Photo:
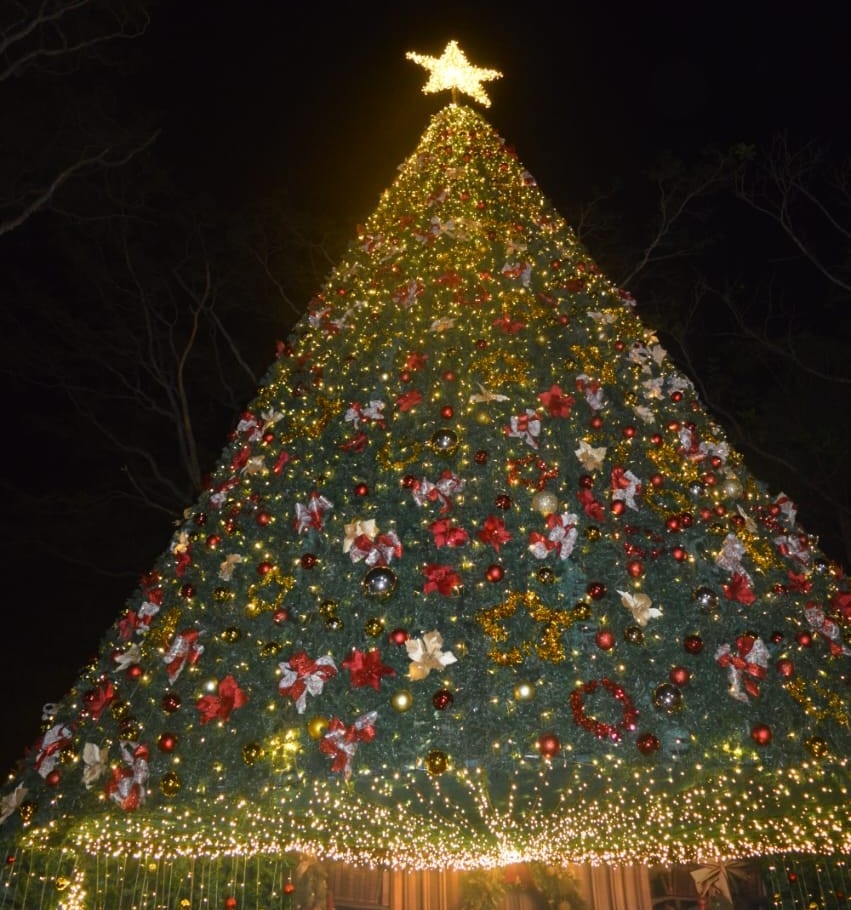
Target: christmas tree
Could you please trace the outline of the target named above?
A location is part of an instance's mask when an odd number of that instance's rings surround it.
[[[206,490],[107,634],[98,657],[45,719],[43,734],[0,794],[0,907],[264,907],[286,899],[294,854],[406,869],[493,867],[515,862],[704,863],[707,881],[725,880],[735,858],[770,857],[777,904],[806,907],[814,892],[788,888],[790,864],[807,855],[823,863],[818,906],[844,901],[844,856],[851,851],[848,766],[851,591],[842,573],[796,523],[794,505],[756,480],[638,314],[632,296],[607,281],[516,156],[479,113],[453,102],[439,112],[276,359],[234,431]],[[481,84],[499,74],[471,67],[453,42],[440,59],[412,55],[431,70],[430,88],[461,90],[486,103]]]

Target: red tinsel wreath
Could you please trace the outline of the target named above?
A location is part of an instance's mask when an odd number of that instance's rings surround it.
[[[553,479],[558,476],[559,470],[557,466],[549,466],[540,456],[530,455],[529,456],[508,460],[507,482],[512,486],[521,485],[529,489],[543,490],[548,480]],[[537,480],[528,479],[520,476],[521,469],[533,465],[538,473]]]
[[[638,711],[622,686],[607,677],[597,680],[591,680],[581,685],[571,693],[570,702],[574,722],[601,739],[607,739],[617,742],[621,741],[623,731],[635,731]],[[623,713],[621,719],[615,724],[602,722],[588,715],[585,710],[584,697],[593,693],[601,686],[615,699],[621,704]]]

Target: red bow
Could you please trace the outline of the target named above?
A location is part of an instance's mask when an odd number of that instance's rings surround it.
[[[477,538],[486,544],[490,544],[498,553],[501,546],[510,540],[512,535],[506,530],[504,520],[492,515],[486,518],[481,529],[477,533]]]
[[[435,546],[440,547],[444,546],[455,547],[461,546],[467,543],[469,538],[467,532],[463,529],[452,525],[450,520],[446,519],[440,519],[430,524],[429,529],[433,535]]]
[[[592,491],[588,489],[581,489],[578,493],[578,499],[586,515],[590,518],[595,521],[601,522],[605,520],[605,512],[603,506],[596,500]]]
[[[405,412],[416,406],[422,399],[422,394],[416,390],[412,390],[399,395],[396,400],[396,403],[400,410],[400,411]]]
[[[333,756],[333,761],[330,770],[335,773],[344,773],[347,779],[351,774],[351,762],[360,742],[368,742],[375,738],[375,730],[373,724],[377,716],[377,712],[373,711],[359,717],[353,724],[347,726],[336,717],[331,719],[328,730],[319,745],[320,751]]]
[[[96,723],[99,719],[101,714],[105,708],[118,697],[112,682],[108,681],[105,685],[101,685],[96,689],[91,690],[84,695],[84,702],[89,715]]]
[[[205,648],[197,642],[200,635],[198,630],[190,629],[183,631],[174,637],[167,652],[163,658],[166,664],[166,669],[170,683],[174,683],[187,663],[194,665],[199,659]]]
[[[751,589],[748,577],[741,573],[734,573],[731,578],[729,583],[723,584],[722,587],[725,597],[729,600],[733,600],[746,605],[750,605],[756,600],[756,596]]]
[[[363,452],[368,442],[368,437],[363,431],[359,431],[356,435],[346,442],[340,445],[340,448],[344,451],[358,453]]]
[[[218,695],[206,695],[199,699],[196,706],[200,713],[200,721],[202,725],[214,719],[228,720],[232,710],[244,706],[248,700],[246,694],[239,687],[233,675],[228,675],[218,684]]]
[[[148,776],[148,764],[149,752],[147,746],[139,745],[132,754],[124,743],[121,748],[125,763],[124,765],[113,769],[111,778],[107,781],[105,793],[125,811],[132,811],[136,809],[144,802],[145,794],[145,788]]]
[[[723,645],[716,654],[716,660],[721,668],[731,668],[734,680],[742,683],[746,691],[753,697],[758,697],[760,693],[759,682],[766,677],[767,652],[761,640],[749,635],[738,636],[735,642],[736,652],[731,649],[729,645]],[[747,661],[748,656],[753,659]]]
[[[554,417],[569,417],[575,400],[571,395],[565,394],[559,385],[553,384],[549,391],[539,393],[538,398]]]

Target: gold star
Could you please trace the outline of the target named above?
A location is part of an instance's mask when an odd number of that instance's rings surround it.
[[[453,104],[457,99],[457,91],[463,92],[484,106],[489,107],[491,102],[481,86],[481,82],[500,78],[502,74],[498,71],[476,67],[469,63],[456,41],[452,40],[447,45],[440,58],[408,52],[405,57],[427,69],[431,75],[422,90],[425,93],[434,93],[451,89]]]

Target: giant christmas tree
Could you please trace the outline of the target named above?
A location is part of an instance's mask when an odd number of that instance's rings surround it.
[[[0,790],[0,907],[265,907],[284,897],[291,853],[403,868],[473,868],[519,861],[722,864],[737,857],[780,856],[777,870],[803,855],[834,859],[834,877],[851,849],[848,766],[851,593],[842,573],[796,523],[794,505],[756,481],[637,312],[633,298],[607,281],[507,145],[477,112],[454,103],[441,110],[284,347],[234,431],[207,489],[105,637],[99,656],[52,713],[20,772]],[[441,59],[416,57],[432,71],[430,87],[465,91],[486,102],[480,83],[498,74],[470,67],[453,43]]]

